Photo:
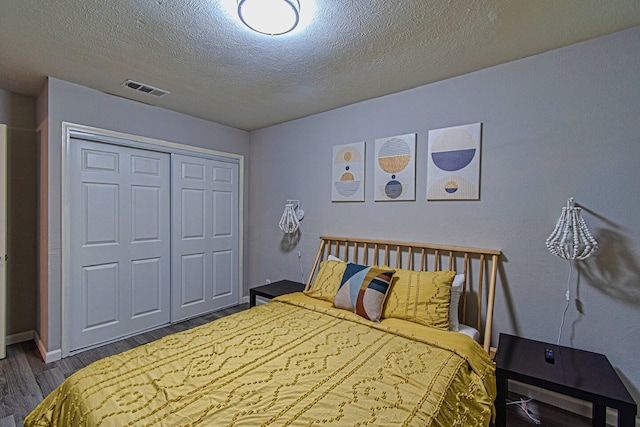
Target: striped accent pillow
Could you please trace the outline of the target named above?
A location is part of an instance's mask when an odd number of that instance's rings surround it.
[[[347,263],[340,285],[333,302],[334,307],[351,311],[366,319],[378,322],[382,313],[382,309],[390,286],[394,271],[372,266],[368,266],[351,263]]]

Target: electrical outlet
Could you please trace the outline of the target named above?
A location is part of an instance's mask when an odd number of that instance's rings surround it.
[[[271,280],[269,279],[267,279],[265,280],[266,284],[270,284],[271,282]]]

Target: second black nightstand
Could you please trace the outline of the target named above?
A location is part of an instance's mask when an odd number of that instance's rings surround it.
[[[496,358],[497,397],[495,402],[496,408],[496,427],[506,426],[506,404],[509,379],[592,402],[592,422],[594,426],[606,426],[606,407],[618,409],[618,427],[635,427],[636,404],[605,355],[532,340],[501,333]],[[553,358],[546,357],[546,348],[554,351]]]
[[[271,299],[281,295],[297,292],[303,292],[305,285],[301,283],[288,280],[282,280],[275,282],[250,289],[250,307],[256,306],[256,295],[267,299]]]

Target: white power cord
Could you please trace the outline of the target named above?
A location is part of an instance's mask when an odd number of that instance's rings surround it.
[[[541,392],[538,392],[533,396],[529,398],[524,398],[523,396],[520,400],[512,401],[508,401],[506,405],[518,405],[520,408],[534,424],[539,425],[541,424],[541,421],[533,415],[528,407],[528,403],[534,400]],[[567,280],[567,287],[565,295],[566,303],[563,312],[557,340],[557,345],[561,345],[560,344],[561,337],[565,321],[566,314],[570,303],[570,284],[572,272],[572,268],[571,259],[569,259],[569,272]]]
[[[548,249],[551,253],[569,261],[570,265],[569,276],[567,281],[566,302],[562,317],[562,321],[559,330],[557,345],[559,345],[566,315],[570,302],[570,296],[571,260],[583,260],[588,258],[597,250],[598,246],[597,242],[588,229],[586,224],[581,215],[582,208],[575,206],[574,198],[570,197],[567,201],[567,205],[562,210],[561,215],[553,231],[547,239],[545,243]]]
[[[298,249],[297,255],[298,253],[298,259],[300,268],[301,278],[301,283],[306,283],[305,277],[303,269],[301,254],[301,251]]]
[[[518,405],[521,409],[529,418],[534,424],[539,425],[541,424],[541,421],[537,418],[534,417],[527,406],[527,404],[533,400],[540,392],[530,398],[524,398],[524,397],[519,400],[515,401],[508,401],[506,405]]]
[[[572,272],[572,265],[571,260],[568,260],[569,264],[569,272],[567,282],[567,288],[565,296],[566,302],[563,312],[557,340],[557,345],[560,345],[560,342],[563,328],[565,321],[566,314],[570,304],[570,283]]]

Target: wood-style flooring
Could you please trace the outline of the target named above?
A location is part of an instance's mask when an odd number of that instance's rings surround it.
[[[163,337],[167,335],[185,330],[204,324],[221,317],[247,309],[248,303],[229,308],[141,334],[99,347],[47,364],[43,362],[34,342],[30,341],[7,346],[7,357],[0,361],[0,427],[21,427],[26,415],[68,376],[87,365],[102,358],[119,353]],[[542,421],[542,426],[555,427],[574,427],[591,426],[590,420],[539,402],[531,402],[529,406],[536,417]],[[514,406],[508,406],[507,425],[515,427],[535,426],[520,409]]]

